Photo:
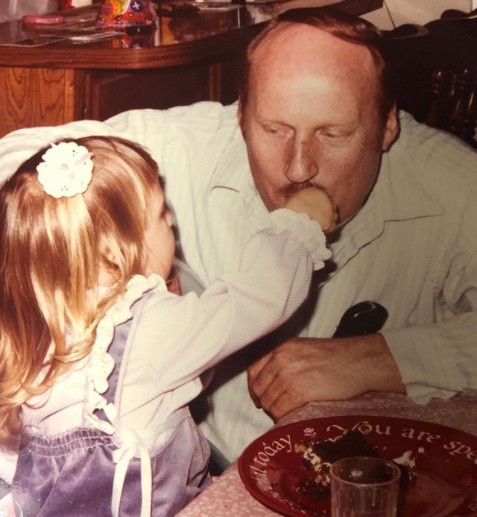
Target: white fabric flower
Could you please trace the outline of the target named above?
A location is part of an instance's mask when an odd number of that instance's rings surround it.
[[[91,154],[86,147],[78,145],[76,142],[62,142],[58,144],[53,144],[42,156],[43,161],[37,166],[38,180],[43,186],[46,193],[56,198],[67,197],[71,197],[85,192],[92,178],[93,163],[91,159]]]

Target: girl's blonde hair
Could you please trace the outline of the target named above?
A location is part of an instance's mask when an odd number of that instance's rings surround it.
[[[13,446],[22,427],[20,407],[32,397],[48,390],[68,367],[87,356],[93,343],[97,324],[108,308],[123,291],[126,283],[132,275],[142,273],[144,253],[143,239],[147,224],[148,199],[159,185],[158,166],[143,148],[121,138],[85,137],[74,141],[90,150],[94,166],[92,180],[85,193],[57,199],[45,193],[37,178],[36,168],[46,149],[42,150],[22,165],[0,190],[0,443]],[[114,280],[106,295],[97,289],[100,267],[106,270]]]

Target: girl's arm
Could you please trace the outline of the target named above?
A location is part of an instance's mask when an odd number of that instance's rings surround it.
[[[313,269],[319,269],[330,255],[324,233],[316,219],[320,219],[327,228],[334,227],[334,211],[326,195],[319,191],[303,193],[292,203],[295,209],[311,213],[315,220],[306,215],[295,213],[289,209],[279,210],[271,214],[273,226],[257,233],[248,243],[243,253],[239,273],[225,274],[205,290],[199,298],[194,292],[180,298],[170,293],[156,296],[150,303],[143,316],[134,347],[144,362],[144,368],[152,367],[157,378],[165,390],[174,388],[192,379],[230,354],[274,330],[288,319],[304,301],[308,294]]]

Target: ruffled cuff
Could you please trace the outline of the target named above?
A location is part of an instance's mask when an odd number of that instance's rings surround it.
[[[270,213],[272,226],[289,231],[295,235],[310,253],[314,266],[314,271],[324,267],[324,261],[331,257],[331,252],[326,246],[326,237],[320,225],[304,213],[299,213],[287,208],[281,208]]]

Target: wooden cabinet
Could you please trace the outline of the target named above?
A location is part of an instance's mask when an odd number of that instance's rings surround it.
[[[0,67],[0,136],[20,127],[54,125],[84,118],[103,120],[125,110],[139,108],[162,108],[193,103],[202,100],[215,100],[227,103],[232,102],[237,96],[236,80],[230,72],[230,62],[234,61],[235,56],[224,56],[224,61],[202,62],[160,69],[133,70],[129,71],[58,69],[18,67]]]
[[[237,96],[237,64],[239,52],[235,52],[209,62],[202,62],[164,68],[137,70],[90,70],[17,67],[0,67],[0,136],[20,127],[55,125],[84,118],[103,120],[128,109],[145,108],[165,108],[178,105],[183,105],[202,100],[215,100],[230,104]]]
[[[76,45],[66,41],[43,47],[26,47],[0,46],[0,136],[20,127],[54,125],[84,118],[103,120],[125,110],[137,108],[162,108],[193,103],[202,100],[213,100],[229,103],[237,98],[238,64],[247,44],[261,29],[264,24],[251,21],[240,27],[231,26],[228,32],[223,27],[218,32],[185,41],[179,40],[185,36],[168,34],[167,41],[153,43],[140,48],[128,48],[120,35],[94,44]],[[0,25],[0,40],[8,27],[19,27],[18,21]],[[29,36],[17,30],[17,40]]]
[[[15,129],[23,127],[45,125],[53,125],[81,118],[83,101],[84,81],[84,73],[73,70],[65,69],[32,68],[24,67],[0,67],[0,136]]]

